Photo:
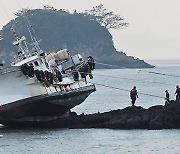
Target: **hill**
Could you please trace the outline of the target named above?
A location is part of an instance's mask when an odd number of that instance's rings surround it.
[[[25,36],[29,43],[31,43],[31,37],[29,34],[27,26],[28,26],[28,22],[32,25],[36,33],[37,37],[41,40],[40,44],[42,49],[46,52],[58,51],[61,48],[67,48],[72,56],[78,53],[80,53],[84,58],[90,55],[94,57],[95,61],[99,63],[103,63],[112,65],[116,65],[120,67],[135,68],[149,68],[154,67],[139,59],[135,59],[131,56],[127,56],[124,52],[120,52],[116,51],[113,43],[112,36],[106,28],[102,26],[96,21],[87,16],[82,13],[70,13],[66,11],[62,10],[40,9],[35,9],[33,10],[28,10],[22,13],[18,13],[16,18],[3,27],[3,28],[0,32],[2,38],[0,41],[0,53],[6,53],[6,61],[9,61],[9,56],[12,52],[16,53],[17,49],[11,43],[14,39],[11,29],[12,24],[16,32],[16,35]],[[98,68],[113,68],[106,65],[97,65]]]

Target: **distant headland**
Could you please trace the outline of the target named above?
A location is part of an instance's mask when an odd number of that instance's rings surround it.
[[[11,26],[18,27],[18,33],[27,37],[28,42],[31,42],[31,36],[28,35],[27,27],[27,23],[25,21],[24,16],[27,18],[35,30],[36,33],[41,42],[40,43],[43,50],[47,52],[57,51],[61,48],[67,47],[71,55],[79,53],[85,57],[90,55],[94,58],[97,63],[96,68],[118,68],[137,68],[153,68],[154,66],[147,63],[143,60],[137,59],[131,56],[127,56],[124,51],[117,51],[114,45],[113,41],[112,36],[108,30],[108,26],[106,26],[98,22],[97,17],[91,13],[87,12],[83,13],[76,13],[78,12],[70,13],[62,9],[58,10],[51,7],[44,7],[44,9],[40,9],[28,10],[24,9],[16,14],[17,17],[6,25],[3,28],[0,32],[1,39],[0,40],[0,53],[5,61],[10,61],[9,55],[12,55],[13,52],[16,52],[16,48],[11,44],[14,39],[14,37],[11,30]],[[123,19],[116,15],[121,23],[116,23],[116,25],[127,26],[128,24],[122,20]],[[97,7],[103,7],[102,5]]]

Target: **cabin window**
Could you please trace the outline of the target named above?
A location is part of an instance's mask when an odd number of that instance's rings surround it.
[[[39,66],[38,62],[36,61],[34,62],[35,66]]]

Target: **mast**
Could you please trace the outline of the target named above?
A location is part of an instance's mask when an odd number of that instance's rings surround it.
[[[13,26],[11,26],[11,29],[13,34],[15,38],[15,41],[13,41],[13,45],[17,47],[18,49],[18,56],[19,57],[15,58],[15,63],[27,58],[28,57],[36,55],[40,57],[45,55],[43,51],[40,46],[39,42],[32,25],[31,25],[29,21],[25,15],[22,16],[26,19],[26,21],[28,24],[27,29],[28,27],[28,31],[30,35],[30,37],[32,41],[33,49],[32,47],[31,52],[28,48],[25,36],[19,37],[17,36],[16,31],[15,31]],[[23,41],[23,45],[22,43]]]
[[[37,36],[33,27],[30,23],[27,17],[23,14],[23,15],[26,20],[28,24],[28,30],[32,41],[35,49],[34,53],[35,52],[37,52],[39,56],[44,56],[44,53],[40,46]]]

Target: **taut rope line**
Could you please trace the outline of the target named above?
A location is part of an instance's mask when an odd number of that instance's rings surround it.
[[[89,83],[93,83],[93,84],[105,87],[114,89],[123,91],[130,92],[129,90],[120,88],[107,85],[103,84],[96,83],[92,82]],[[144,95],[158,98],[165,99],[164,97],[150,94],[142,93],[143,92],[138,92],[138,94],[140,94]]]

